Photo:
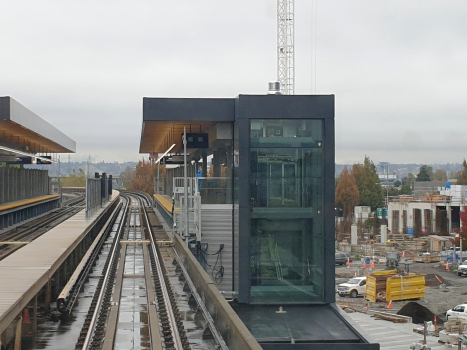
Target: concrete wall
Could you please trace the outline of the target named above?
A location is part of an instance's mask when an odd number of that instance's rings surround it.
[[[213,319],[217,329],[230,349],[253,349],[258,350],[262,349],[259,344],[252,335],[229,304],[221,294],[207,274],[196,259],[187,248],[178,235],[174,235],[174,247],[180,258],[183,265],[187,271],[201,298],[204,302],[210,314]]]

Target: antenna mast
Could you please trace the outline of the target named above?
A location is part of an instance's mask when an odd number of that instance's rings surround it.
[[[278,80],[280,84],[280,89],[281,93],[287,95],[294,94],[295,84],[294,74],[295,76],[294,61],[294,0],[277,0],[277,66]]]

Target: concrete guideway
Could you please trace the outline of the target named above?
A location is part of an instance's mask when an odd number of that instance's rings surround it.
[[[102,208],[95,213],[92,218],[86,220],[84,210],[42,235],[42,236],[0,262],[0,306],[0,334],[16,318],[34,297],[50,280],[54,274],[87,234],[94,223],[119,196],[118,191],[113,191],[111,200]]]

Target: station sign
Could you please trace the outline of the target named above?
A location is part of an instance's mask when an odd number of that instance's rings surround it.
[[[187,148],[192,149],[196,149],[209,148],[209,137],[208,133],[186,133],[187,141]],[[182,140],[183,138],[183,133],[182,135]]]
[[[166,156],[161,159],[160,162],[161,165],[170,165],[175,164],[173,165],[180,164],[184,164],[184,156],[182,155],[174,155],[170,156]]]
[[[43,165],[48,164],[52,164],[52,160],[51,162],[52,156],[41,156],[41,158],[51,159],[49,160],[51,161],[47,161],[42,159],[36,158],[36,164],[41,164]]]
[[[32,157],[19,157],[13,156],[13,160],[5,161],[8,164],[32,164]]]
[[[15,165],[16,164],[30,164],[34,163],[32,161],[32,157],[16,157]]]

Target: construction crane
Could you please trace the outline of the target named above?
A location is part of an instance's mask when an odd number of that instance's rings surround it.
[[[280,87],[281,94],[289,95],[294,94],[295,86],[295,81],[294,77],[295,73],[294,46],[294,0],[278,0],[277,5],[277,77]]]

